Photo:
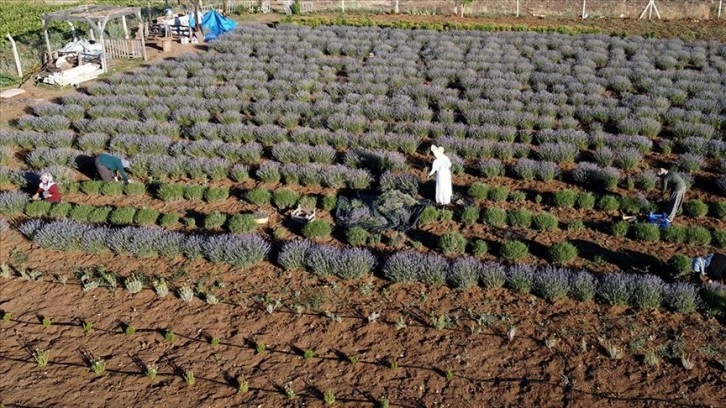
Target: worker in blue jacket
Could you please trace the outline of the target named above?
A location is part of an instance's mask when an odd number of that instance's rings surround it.
[[[129,168],[131,164],[128,160],[119,158],[109,154],[104,153],[96,157],[95,164],[97,170],[100,176],[105,182],[118,181],[118,177],[120,176],[124,182],[128,183],[129,179],[124,170]]]

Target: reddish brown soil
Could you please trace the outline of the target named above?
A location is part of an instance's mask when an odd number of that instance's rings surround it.
[[[721,322],[699,314],[683,315],[660,311],[642,311],[564,300],[551,305],[541,299],[504,290],[486,291],[481,288],[463,292],[420,285],[393,285],[375,276],[358,282],[317,279],[303,272],[285,272],[269,262],[246,271],[202,261],[149,259],[112,255],[68,254],[38,248],[13,231],[0,235],[0,262],[45,272],[38,283],[15,278],[0,280],[0,311],[13,317],[0,325],[0,407],[92,406],[97,407],[145,406],[264,407],[323,406],[323,392],[331,390],[342,407],[372,406],[383,395],[396,407],[517,407],[724,406],[726,373],[717,361],[726,359],[726,333]],[[603,233],[611,215],[567,210],[551,210],[563,222],[579,217],[596,228],[565,234],[588,244],[578,265],[602,271],[631,268],[641,271],[679,251],[692,251],[683,245],[661,243],[651,247]],[[101,288],[84,293],[72,273],[79,268],[102,265],[123,277],[135,272],[167,279],[172,287],[201,284],[201,291],[212,290],[223,301],[210,306],[197,299],[188,305],[172,295],[159,300],[148,286],[139,294]],[[68,193],[67,202],[145,206],[167,211],[243,211],[251,208],[232,199],[213,206],[201,204],[168,205],[152,198],[116,200]],[[725,28],[716,22],[647,23],[607,19],[604,30],[679,34],[690,31],[711,29],[712,38],[723,41]],[[52,99],[72,90],[57,90],[25,84],[28,94],[0,104],[0,123],[16,118],[38,99]],[[533,251],[530,261],[541,262],[543,248],[564,236],[562,231],[538,234],[530,230],[523,234]],[[459,224],[449,223],[422,229],[414,239],[433,247],[435,237]],[[625,351],[622,360],[609,359],[597,339],[608,339]],[[545,195],[560,184],[520,183],[516,187]],[[470,235],[501,241],[502,233],[477,225]],[[88,357],[106,360],[106,372],[96,377],[88,368]],[[665,356],[657,368],[644,364],[642,354],[649,349]],[[31,354],[36,349],[49,351],[50,363],[39,369]],[[703,220],[681,219],[685,223],[724,228],[726,223],[710,218]],[[143,365],[157,364],[159,375],[154,381],[143,376]],[[453,322],[444,329],[433,328],[432,317],[449,316]],[[249,381],[249,393],[237,393],[233,385],[237,376]],[[486,19],[497,23],[536,24],[538,19]],[[198,382],[186,387],[180,373],[192,369]],[[691,371],[682,368],[679,356],[688,355],[695,365]],[[171,345],[162,336],[169,329],[178,337]],[[93,323],[93,329],[85,336],[80,326],[82,321]],[[297,396],[290,400],[283,392],[287,383]],[[517,335],[509,343],[505,334],[514,325]],[[125,326],[132,325],[137,332],[129,336],[122,334]],[[257,354],[254,346],[264,342],[267,351]],[[42,317],[53,319],[50,327],[41,326]],[[712,202],[715,198],[700,191],[696,195]],[[213,336],[221,339],[218,347],[208,344]],[[394,17],[431,21],[432,17]],[[267,308],[278,300],[280,306],[268,313]],[[352,354],[360,358],[355,365],[347,360]],[[374,312],[381,314],[375,322],[367,322]],[[309,348],[314,356],[306,360],[302,356]],[[445,380],[445,370],[453,372],[451,381]],[[269,233],[280,220],[273,216]],[[543,25],[565,24],[547,19]],[[399,319],[407,328],[396,330]],[[456,182],[463,186],[472,180],[462,179]],[[312,188],[305,193],[326,193]]]
[[[288,273],[267,265],[241,272],[203,262],[144,260],[118,256],[69,255],[35,248],[12,231],[3,240],[3,261],[7,261],[7,248],[17,248],[31,257],[27,267],[42,264],[57,277],[44,276],[41,283],[15,279],[3,281],[0,308],[14,317],[0,324],[0,373],[9,381],[0,386],[4,406],[322,406],[322,392],[332,390],[341,406],[369,406],[383,394],[397,407],[438,406],[463,407],[500,406],[722,406],[724,372],[717,367],[713,353],[726,353],[722,325],[698,314],[687,316],[662,312],[640,312],[566,300],[551,305],[533,296],[517,295],[505,290],[460,292],[446,288],[392,285],[376,277],[353,283],[319,280],[301,272]],[[84,293],[71,277],[66,285],[57,282],[79,265],[101,264],[168,277],[177,283],[204,281],[224,302],[209,306],[196,299],[189,305],[171,295],[159,300],[149,288],[134,296],[121,289],[112,292],[101,288]],[[696,365],[687,372],[676,359],[667,358],[656,368],[641,362],[644,350],[662,350],[668,355],[688,353]],[[622,360],[610,360],[598,344],[598,337],[610,339],[626,351]],[[107,361],[107,371],[99,377],[90,372],[83,354]],[[51,363],[39,369],[29,353],[35,349],[49,350]],[[453,320],[452,326],[439,330],[431,326],[432,317],[445,314]],[[231,384],[237,375],[249,380],[249,393],[237,394]],[[156,363],[160,371],[156,381],[145,377],[140,365]],[[186,387],[179,372],[193,369],[198,383]],[[298,397],[289,401],[281,389],[289,382]],[[172,345],[163,340],[166,329],[174,332],[177,338]],[[518,330],[511,344],[504,335],[512,325]],[[278,299],[282,305],[270,315],[265,308]],[[86,337],[80,326],[82,321],[94,323]],[[131,324],[137,333],[127,337],[121,330]],[[397,330],[394,323],[401,318],[408,328]],[[255,344],[264,343],[268,351],[256,353]],[[301,356],[308,348],[315,353],[308,361]],[[39,323],[46,316],[54,323],[46,328]],[[373,323],[366,318],[375,311],[381,316]],[[356,365],[346,360],[351,354],[361,358]],[[218,347],[208,344],[212,336],[221,339]],[[455,378],[446,382],[444,371],[451,370]],[[186,274],[174,280],[170,275],[181,270]],[[546,339],[557,339],[550,349],[545,345]],[[370,282],[369,294],[360,293]],[[339,323],[325,314],[340,316]]]

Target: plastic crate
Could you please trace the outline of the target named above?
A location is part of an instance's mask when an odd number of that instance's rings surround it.
[[[649,215],[648,219],[649,223],[658,225],[661,228],[666,228],[670,226],[670,222],[667,217],[668,216],[664,213],[655,213],[651,212]]]

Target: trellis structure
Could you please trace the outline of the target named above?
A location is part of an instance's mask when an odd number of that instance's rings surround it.
[[[130,54],[126,54],[122,57],[141,58],[146,59],[141,11],[140,7],[121,7],[97,5],[85,5],[42,15],[43,25],[43,31],[48,54],[53,55],[48,33],[48,27],[51,21],[65,21],[69,22],[76,21],[87,22],[91,28],[90,35],[93,40],[94,32],[98,34],[100,43],[102,47],[101,62],[103,72],[107,72],[107,46],[104,32],[107,24],[112,19],[121,18],[127,45],[121,45],[114,41],[111,57],[120,57],[119,49],[132,50]],[[126,21],[126,16],[134,16],[138,17],[140,34],[137,39],[129,39],[129,30]]]

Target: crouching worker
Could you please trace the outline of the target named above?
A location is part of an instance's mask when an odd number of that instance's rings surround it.
[[[43,173],[40,178],[41,182],[40,181],[39,187],[36,193],[32,198],[33,200],[37,200],[41,198],[41,197],[45,200],[53,203],[57,203],[61,201],[61,194],[57,184],[53,180],[52,174],[47,173]]]
[[[95,158],[95,166],[102,180],[106,182],[114,181],[118,181],[118,177],[120,176],[124,182],[128,183],[129,181],[128,177],[124,170],[129,168],[131,164],[128,160],[118,158],[118,157],[108,154],[101,154]]]
[[[721,281],[726,279],[726,255],[715,253],[717,254],[709,254],[702,257],[695,257],[692,261],[692,269],[694,273],[700,273],[701,277],[705,277],[710,281]]]

